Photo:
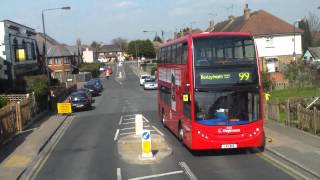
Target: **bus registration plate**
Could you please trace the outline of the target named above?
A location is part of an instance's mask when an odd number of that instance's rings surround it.
[[[226,149],[237,148],[237,144],[222,144],[221,147],[222,149]]]

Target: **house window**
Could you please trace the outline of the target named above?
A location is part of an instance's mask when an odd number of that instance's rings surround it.
[[[56,58],[56,63],[54,64],[60,64],[58,65],[62,64],[62,58]]]
[[[267,73],[268,72],[270,73],[275,72],[279,72],[279,60],[276,58],[266,58]]]
[[[32,44],[30,43],[26,43],[26,50],[27,60],[33,60],[32,53],[33,55],[32,50]]]
[[[267,49],[268,48],[272,48],[273,46],[273,37],[266,37],[266,42],[265,40],[266,44]]]
[[[50,65],[54,64],[54,60],[55,59],[51,58],[49,59],[48,60],[48,64]]]
[[[70,57],[65,57],[64,60],[64,64],[70,64]]]

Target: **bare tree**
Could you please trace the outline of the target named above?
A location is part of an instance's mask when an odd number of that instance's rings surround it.
[[[318,16],[312,13],[309,13],[309,15],[299,22],[299,28],[304,30],[303,39],[303,49],[305,50],[307,47],[318,46],[320,45],[320,20]]]
[[[128,43],[127,39],[122,38],[118,37],[120,38],[116,38],[112,40],[112,44],[113,44],[119,47],[121,51],[125,51],[127,49]]]

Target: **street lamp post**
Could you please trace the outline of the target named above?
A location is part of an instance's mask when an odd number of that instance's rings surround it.
[[[50,87],[51,83],[51,79],[48,65],[47,54],[47,49],[46,42],[47,40],[45,28],[45,23],[44,12],[48,11],[59,10],[69,10],[72,8],[68,6],[68,7],[53,8],[47,9],[43,9],[42,12],[42,24],[43,28],[44,42],[43,56],[45,61],[46,68],[48,80],[48,84]]]
[[[296,20],[293,24],[293,62],[297,61],[296,60],[296,47],[295,40],[296,42],[295,38],[295,34],[296,32],[295,29],[296,31],[295,25],[296,23],[300,21],[301,20]]]

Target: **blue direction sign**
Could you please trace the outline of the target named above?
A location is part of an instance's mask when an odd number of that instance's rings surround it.
[[[150,139],[150,132],[146,131],[144,132],[143,132],[142,136],[144,140],[146,140]]]

